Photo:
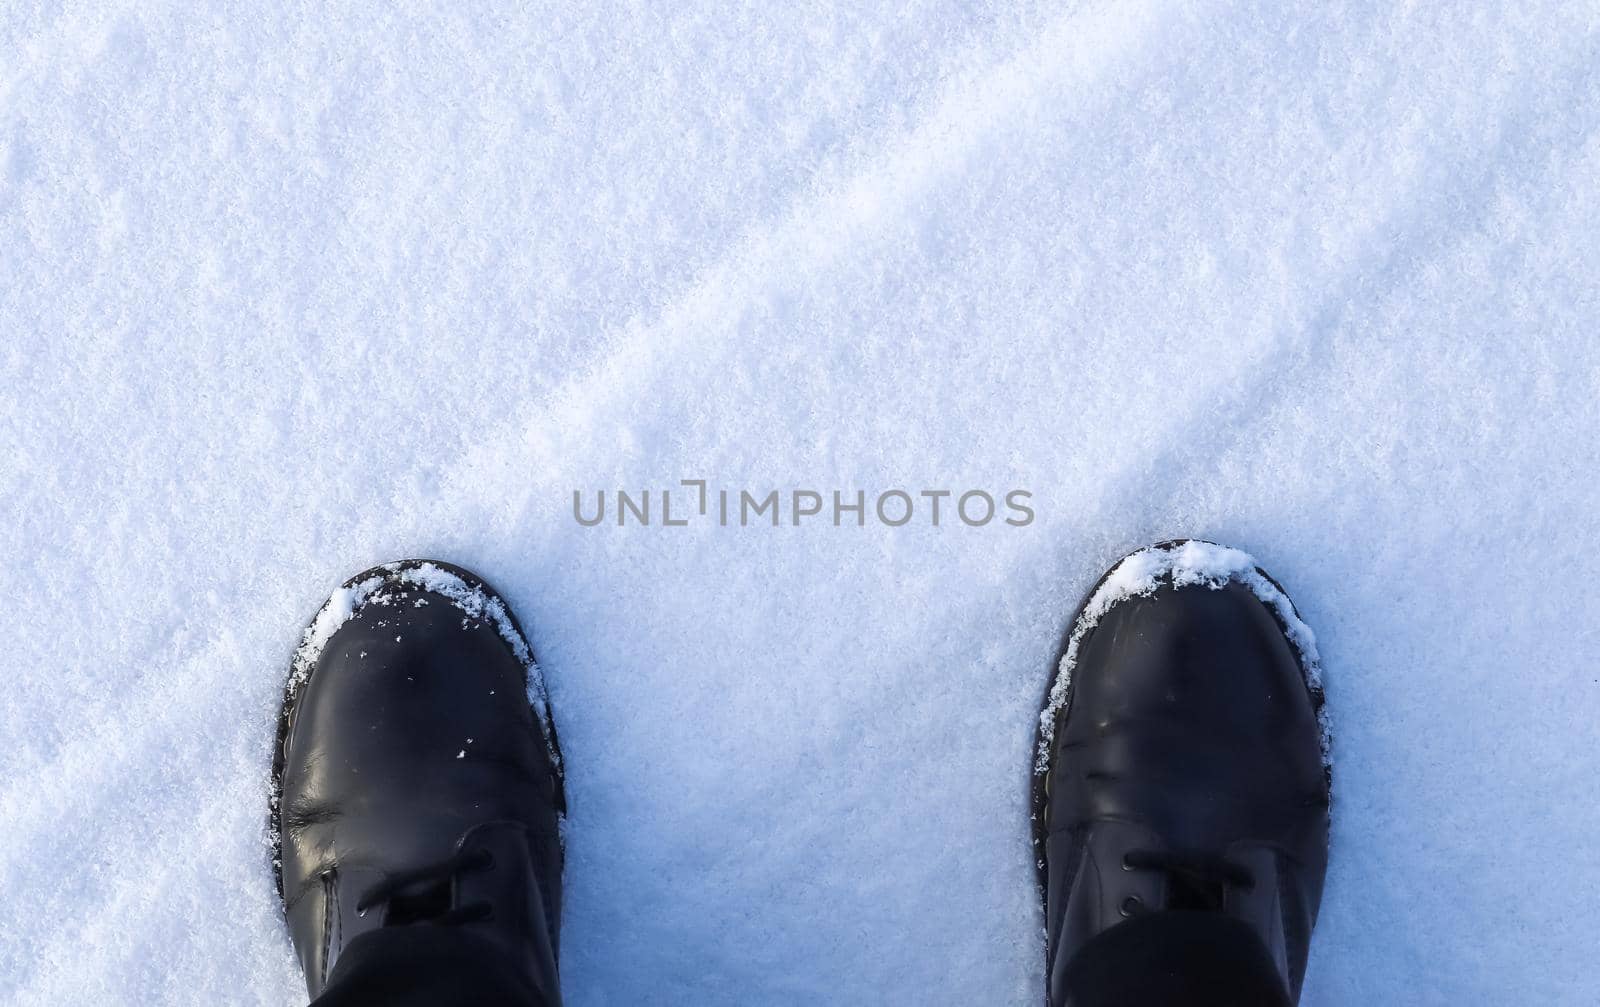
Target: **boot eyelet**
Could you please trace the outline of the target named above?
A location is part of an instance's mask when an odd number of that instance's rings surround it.
[[[1141,899],[1135,895],[1131,895],[1123,900],[1119,908],[1120,915],[1124,917],[1131,917],[1143,911],[1143,904]]]

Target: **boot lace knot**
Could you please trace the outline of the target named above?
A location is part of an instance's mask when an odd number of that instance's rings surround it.
[[[1249,870],[1220,856],[1181,853],[1159,850],[1135,849],[1124,855],[1122,863],[1124,870],[1158,871],[1166,875],[1169,884],[1165,910],[1223,911],[1227,890],[1233,888],[1247,891],[1254,887],[1254,877]],[[1131,915],[1143,907],[1137,897],[1131,897],[1123,905],[1123,915]]]
[[[489,918],[493,910],[488,902],[480,901],[453,906],[455,881],[462,875],[490,870],[494,865],[493,857],[486,849],[468,851],[463,849],[440,861],[391,874],[368,888],[357,901],[356,910],[363,917],[373,906],[388,903],[383,925],[394,926],[425,922],[441,925],[455,925]]]

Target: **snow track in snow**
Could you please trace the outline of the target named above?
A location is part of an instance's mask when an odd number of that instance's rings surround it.
[[[1593,549],[1600,415],[1597,15],[1582,4],[1462,11],[1349,1],[1307,11],[1243,2],[982,5],[929,0],[901,10],[538,7],[493,18],[446,4],[395,12],[330,9],[311,21],[208,5],[0,13],[0,164],[0,550],[14,595],[0,622],[14,654],[0,716],[0,1002],[297,1002],[299,985],[273,893],[265,811],[272,737],[285,664],[315,606],[351,573],[400,555],[434,555],[480,571],[507,596],[539,655],[562,734],[570,807],[563,973],[569,1003],[1036,1003],[1042,984],[1026,797],[1038,703],[1075,604],[1108,562],[1154,540],[1196,535],[1248,547],[1287,588],[1317,634],[1340,743],[1332,868],[1304,1003],[1594,1002],[1600,987],[1581,965],[1600,932],[1586,902],[1598,880],[1593,623],[1600,589],[1577,577]],[[1028,527],[581,528],[571,518],[571,491],[672,486],[686,478],[737,489],[1030,489],[1039,517]]]

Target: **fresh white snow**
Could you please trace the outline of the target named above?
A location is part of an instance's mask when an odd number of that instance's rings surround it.
[[[1044,979],[1026,814],[1034,725],[1072,611],[1103,570],[1141,544],[1194,535],[1247,550],[1286,588],[1315,634],[1337,738],[1332,868],[1307,980],[1306,1005],[1596,1003],[1600,826],[1600,585],[1589,575],[1600,524],[1600,8],[1590,0],[1491,5],[1211,0],[809,5],[256,5],[111,2],[0,5],[0,570],[7,688],[0,695],[0,1003],[297,1003],[303,996],[273,891],[265,801],[278,700],[301,632],[332,589],[375,562],[428,555],[476,569],[505,594],[534,645],[561,733],[570,806],[562,964],[568,1003],[1037,1003]],[[571,494],[679,486],[686,478],[737,491],[1030,490],[1031,524],[579,526]]]

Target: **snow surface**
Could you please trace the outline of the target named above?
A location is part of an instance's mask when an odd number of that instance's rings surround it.
[[[0,6],[0,540],[7,687],[0,697],[0,1003],[297,1003],[300,986],[273,890],[265,809],[276,706],[299,634],[331,589],[374,562],[429,554],[477,569],[508,596],[544,667],[566,759],[570,809],[563,971],[569,1003],[1037,1003],[1044,964],[1026,821],[1033,727],[1071,611],[1106,566],[1141,544],[1188,534],[1248,549],[1286,588],[1317,635],[1335,727],[1338,786],[1332,863],[1305,1004],[1595,1004],[1600,811],[1595,545],[1600,527],[1600,10],[1592,0],[1483,4],[921,0],[887,5],[409,5],[23,2]],[[571,492],[676,487],[685,478],[739,490],[1029,489],[1038,519],[1027,525],[579,527]]]

